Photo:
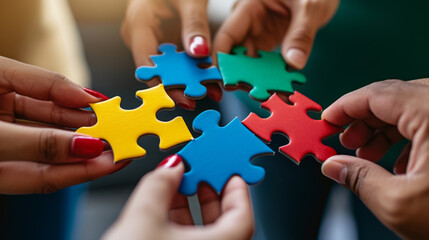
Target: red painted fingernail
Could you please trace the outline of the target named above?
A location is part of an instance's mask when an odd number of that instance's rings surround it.
[[[95,97],[99,98],[103,100],[108,100],[109,98],[103,94],[88,88],[85,88],[84,86],[83,90],[89,94]]]
[[[212,99],[216,101],[216,102],[220,102],[221,98],[222,98],[222,94],[219,94],[215,92],[209,91],[207,91],[207,95]]]
[[[167,157],[156,167],[159,168],[172,168],[176,166],[181,162],[183,161],[182,157],[179,155],[175,154]]]
[[[80,158],[93,158],[99,156],[103,151],[104,145],[102,141],[100,139],[87,136],[76,136],[72,138],[71,148],[71,152],[73,156]]]
[[[199,36],[196,36],[192,38],[190,42],[190,52],[195,55],[200,56],[208,56],[209,54],[209,48],[207,42],[203,37]]]
[[[180,102],[176,104],[183,108],[189,110],[193,110],[194,108],[187,102]]]

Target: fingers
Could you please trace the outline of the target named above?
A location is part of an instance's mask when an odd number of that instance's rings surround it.
[[[124,219],[128,217],[145,215],[160,224],[168,222],[168,213],[172,204],[172,199],[176,196],[184,171],[184,166],[181,162],[181,158],[174,154],[173,157],[167,158],[162,166],[144,176],[136,188],[131,197],[124,210],[123,217]]]
[[[216,221],[220,215],[221,214],[220,203],[220,198],[214,189],[205,183],[204,183],[202,184],[201,184],[198,190],[198,197],[200,204],[203,221],[204,225],[210,224]]]
[[[213,224],[213,234],[217,234],[217,238],[212,239],[250,239],[253,233],[254,229],[253,214],[247,185],[244,180],[237,176],[233,176],[228,182],[222,194],[221,207],[221,215],[217,221]]]
[[[93,158],[98,156],[102,153],[104,145],[100,139],[94,138],[88,136],[78,135],[72,132],[62,130],[45,128],[38,128],[23,126],[19,126],[15,124],[0,122],[0,153],[0,161],[30,161],[50,163],[67,163],[81,161],[85,159]]]
[[[380,166],[366,160],[350,156],[338,155],[327,159],[322,166],[322,173],[326,176],[339,183],[352,191],[376,214],[382,209],[384,209],[385,199],[384,195],[387,191],[391,191],[390,187],[392,186],[401,187],[393,175],[388,172]]]
[[[416,133],[417,126],[423,126],[426,118],[427,113],[420,108],[421,102],[429,101],[429,96],[426,94],[429,88],[423,85],[396,80],[389,80],[371,84],[355,91],[345,95],[336,101],[323,112],[322,117],[329,122],[335,125],[345,126],[356,120],[364,120],[367,122],[372,121],[371,125],[380,128],[389,124],[397,127],[401,135],[411,140]]]
[[[210,49],[210,31],[208,22],[207,9],[208,0],[181,0],[174,2],[179,13],[182,25],[182,41],[185,49],[188,54],[194,57],[205,57],[209,55]]]
[[[92,112],[76,109],[65,108],[48,101],[43,101],[34,99],[19,95],[16,95],[15,100],[15,108],[14,110],[17,116],[29,120],[55,124],[64,127],[78,128],[82,126],[90,126],[95,124],[97,120],[95,114]]]
[[[399,156],[398,155],[397,161],[396,161],[394,166],[393,171],[395,174],[405,174],[407,171],[408,162],[411,150],[411,143],[408,143],[403,149]]]
[[[247,1],[242,4],[237,4],[236,8],[225,21],[217,32],[214,39],[213,46],[213,62],[217,65],[217,52],[229,53],[234,45],[239,44],[243,42],[247,35],[251,25],[251,21],[250,14],[246,13],[251,5],[251,1]]]
[[[89,103],[97,102],[100,101],[100,96],[96,97],[87,92],[81,87],[67,79],[66,77],[50,71],[26,64],[2,57],[0,57],[0,94],[15,92],[22,95],[41,100],[47,100],[52,101],[59,105],[66,107],[75,108],[87,107]]]
[[[43,193],[51,193],[63,188],[92,180],[109,174],[122,167],[126,162],[115,164],[114,165],[113,156],[110,150],[98,157],[84,162],[70,164],[56,165],[52,165],[30,162],[0,162],[0,192],[6,194],[20,194]]]

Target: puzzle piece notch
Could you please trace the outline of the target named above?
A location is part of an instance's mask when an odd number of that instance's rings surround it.
[[[137,68],[136,73],[136,78],[140,80],[149,80],[155,77],[160,77],[165,87],[170,87],[185,86],[184,94],[188,97],[193,98],[201,98],[205,96],[207,91],[206,87],[201,83],[203,82],[213,80],[211,81],[221,80],[221,76],[219,70],[214,66],[207,68],[202,68],[198,66],[201,63],[206,63],[211,64],[212,62],[210,57],[202,58],[195,58],[191,57],[185,52],[176,52],[177,47],[172,44],[161,44],[158,49],[162,53],[161,55],[151,56],[152,61],[154,62],[155,66],[142,66]]]
[[[121,99],[119,96],[102,102],[90,104],[97,116],[97,123],[90,127],[83,127],[78,129],[77,132],[106,140],[112,147],[115,162],[122,160],[144,156],[147,151],[137,144],[137,140],[141,135],[154,134],[160,137],[159,147],[162,149],[167,149],[176,145],[193,139],[191,134],[182,117],[177,117],[172,120],[167,122],[159,121],[156,117],[156,113],[162,109],[174,108],[174,102],[167,95],[162,84],[155,87],[137,92],[136,96],[143,100],[142,105],[135,109],[129,110],[120,108]]]
[[[252,112],[242,123],[258,136],[269,142],[273,133],[279,132],[285,134],[289,139],[289,143],[279,148],[280,152],[284,154],[299,164],[302,158],[307,155],[312,155],[322,162],[331,156],[336,155],[335,149],[325,145],[321,141],[330,136],[342,132],[343,128],[332,125],[324,120],[317,120],[313,119],[308,116],[308,111],[316,111],[320,112],[322,110],[321,106],[300,93],[295,91],[289,99],[294,105],[286,104],[276,93],[268,100],[262,103],[261,107],[269,110],[272,114],[267,118],[261,118]]]
[[[301,73],[288,71],[286,63],[280,53],[276,52],[272,52],[258,51],[260,57],[250,57],[246,55],[246,48],[241,46],[239,47],[235,47],[232,51],[234,55],[219,52],[218,57],[219,67],[223,80],[225,86],[235,86],[240,83],[244,83],[253,87],[250,92],[250,96],[256,100],[263,101],[270,97],[270,91],[274,91],[293,92],[292,82],[304,84],[306,82],[306,78]]]
[[[267,154],[273,154],[273,151],[260,140],[250,131],[236,118],[224,127],[219,126],[220,115],[217,111],[209,110],[200,114],[194,119],[193,126],[195,130],[202,131],[202,135],[188,143],[182,150],[176,153],[190,164],[190,171],[185,173],[179,191],[185,195],[192,195],[196,193],[198,186],[201,182],[205,182],[212,186],[219,194],[227,181],[234,175],[239,175],[249,184],[255,184],[259,182],[264,178],[265,171],[262,167],[255,166],[250,163],[250,159],[256,156]]]

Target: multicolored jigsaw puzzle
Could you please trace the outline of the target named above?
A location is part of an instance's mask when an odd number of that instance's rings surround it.
[[[234,175],[239,175],[249,184],[255,184],[263,179],[265,172],[263,168],[250,164],[250,159],[256,156],[266,154],[273,154],[273,151],[260,140],[250,131],[236,118],[227,125],[223,127],[219,126],[220,115],[217,111],[209,110],[202,113],[196,117],[193,123],[194,130],[202,131],[202,135],[188,143],[178,154],[190,165],[190,171],[185,173],[179,190],[182,194],[189,195],[196,193],[199,182],[206,182],[214,188],[219,194],[227,181]]]
[[[300,93],[295,91],[293,95],[288,98],[293,105],[288,104],[281,99],[276,93],[268,100],[262,103],[261,107],[271,110],[271,116],[267,118],[261,118],[252,112],[242,123],[258,136],[268,142],[271,140],[271,135],[277,132],[285,134],[289,139],[289,144],[279,148],[280,152],[285,154],[299,164],[302,158],[308,154],[314,155],[317,159],[323,162],[331,156],[336,155],[335,149],[325,145],[321,141],[330,136],[342,132],[343,128],[332,125],[324,120],[316,120],[309,117],[308,111],[316,111],[320,112],[322,110],[321,106]]]
[[[251,97],[257,100],[264,101],[270,97],[270,91],[274,91],[293,92],[292,82],[304,84],[306,81],[305,76],[297,72],[288,72],[286,68],[286,64],[279,52],[272,52],[258,51],[261,57],[250,57],[246,55],[246,48],[241,46],[240,47],[236,47],[231,51],[234,54],[218,53],[218,57],[219,67],[223,80],[225,86],[235,86],[241,83],[245,83],[254,88],[250,92]]]
[[[126,159],[140,157],[145,155],[146,151],[137,144],[137,139],[141,136],[147,134],[154,134],[160,137],[159,147],[162,149],[167,149],[181,143],[191,140],[193,138],[182,117],[177,117],[168,122],[159,121],[156,117],[156,113],[162,109],[172,109],[175,105],[166,93],[162,84],[152,88],[138,91],[136,95],[143,100],[143,104],[138,108],[130,110],[120,108],[121,97],[115,97],[102,102],[90,104],[97,116],[97,123],[91,127],[83,127],[78,129],[77,132],[106,140],[112,147],[115,162]]]
[[[221,76],[218,69],[214,66],[207,68],[200,67],[199,64],[206,63],[211,65],[212,62],[210,57],[202,58],[192,58],[185,52],[176,52],[176,46],[172,44],[161,44],[159,47],[159,51],[164,54],[156,56],[151,56],[151,58],[155,64],[155,66],[142,66],[136,69],[136,77],[140,80],[149,80],[156,76],[160,77],[165,87],[185,86],[185,91],[184,89],[185,96],[192,98],[201,98],[205,96],[207,91],[206,87],[201,82],[221,80]]]

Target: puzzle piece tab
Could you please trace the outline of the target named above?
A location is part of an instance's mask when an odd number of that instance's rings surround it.
[[[150,56],[156,66],[142,66],[136,69],[136,77],[140,80],[149,80],[156,76],[160,77],[165,87],[176,86],[185,86],[185,95],[191,98],[201,98],[205,96],[207,91],[206,87],[201,84],[201,82],[211,80],[221,80],[221,76],[218,69],[214,66],[205,69],[198,66],[198,64],[205,63],[212,63],[210,57],[202,58],[195,58],[191,57],[185,52],[176,52],[176,46],[172,44],[161,44],[158,50],[164,54],[154,56]]]
[[[293,92],[292,82],[305,83],[306,81],[305,77],[301,73],[295,72],[288,72],[286,69],[286,64],[279,52],[272,52],[258,51],[260,57],[255,57],[255,58],[247,56],[245,47],[235,47],[232,51],[234,55],[227,54],[219,52],[218,57],[219,67],[225,86],[234,86],[239,84],[240,82],[245,83],[253,87],[253,88],[250,92],[251,97],[257,100],[264,101],[270,97],[269,91],[276,91]]]
[[[279,148],[280,152],[284,153],[299,164],[301,160],[305,155],[310,154],[314,155],[317,159],[323,162],[328,158],[336,154],[334,149],[323,144],[321,141],[330,136],[342,132],[343,128],[331,125],[326,120],[316,120],[309,117],[307,111],[316,111],[320,112],[322,110],[321,106],[305,96],[295,91],[293,95],[288,98],[294,105],[286,104],[276,93],[268,100],[262,103],[261,107],[268,109],[272,112],[270,117],[263,119],[252,112],[242,123],[253,132],[266,141],[270,141],[272,134],[276,132],[283,133],[288,136],[290,143]]]
[[[162,149],[167,149],[177,144],[191,140],[193,138],[182,117],[177,117],[168,122],[159,121],[156,117],[156,114],[159,110],[167,108],[174,108],[175,104],[167,95],[162,84],[152,88],[138,91],[136,95],[143,100],[143,104],[138,108],[130,110],[125,110],[120,107],[121,97],[115,97],[103,102],[90,104],[97,116],[97,123],[91,127],[83,127],[78,129],[76,133],[80,133],[103,139],[110,143],[113,151],[115,162],[126,159],[144,156],[147,152],[137,144],[137,139],[141,136],[147,134],[154,134],[160,137],[159,147]]]
[[[178,154],[188,162],[190,166],[190,171],[185,173],[179,190],[182,194],[191,195],[196,192],[200,182],[206,182],[212,186],[219,194],[227,181],[234,175],[239,175],[249,184],[255,184],[263,179],[265,172],[263,168],[250,164],[250,159],[255,156],[265,154],[273,154],[273,151],[260,140],[250,131],[236,118],[227,125],[223,127],[219,127],[220,114],[216,111],[212,110],[208,110],[196,117],[193,124],[194,129],[202,131],[202,135],[188,143]]]

